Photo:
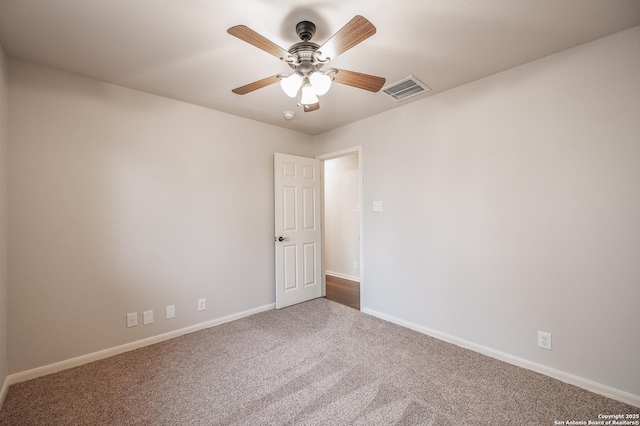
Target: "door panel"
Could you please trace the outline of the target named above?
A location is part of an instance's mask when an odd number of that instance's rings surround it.
[[[282,231],[297,231],[296,216],[296,208],[297,204],[296,197],[296,188],[288,186],[282,188],[283,198],[283,204],[282,208],[283,216],[283,224]]]
[[[297,251],[295,245],[284,245],[283,248],[284,274],[284,291],[289,291],[297,289]]]
[[[316,243],[306,243],[303,245],[304,257],[304,285],[307,286],[316,284],[316,271],[317,267],[316,260]]]
[[[316,192],[314,188],[304,187],[306,188],[302,188],[303,196],[303,216],[304,220],[303,227],[306,230],[314,230],[316,227],[316,217],[315,212],[316,198]]]
[[[276,153],[274,157],[275,232],[276,309],[316,298],[322,296],[321,279],[321,253],[320,246],[321,242],[320,209],[319,196],[320,192],[319,167],[319,160]]]

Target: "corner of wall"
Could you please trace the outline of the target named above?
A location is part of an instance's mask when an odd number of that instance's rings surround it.
[[[7,59],[1,46],[0,47],[0,384],[2,384],[0,392],[0,408],[1,408],[8,389],[7,379],[8,369],[7,338],[7,238],[7,174],[8,116],[8,82]]]

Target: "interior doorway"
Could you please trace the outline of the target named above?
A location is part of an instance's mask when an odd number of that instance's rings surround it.
[[[362,287],[362,222],[361,147],[356,147],[351,149],[320,156],[322,173],[323,259],[324,294],[326,298],[359,310],[361,306]]]

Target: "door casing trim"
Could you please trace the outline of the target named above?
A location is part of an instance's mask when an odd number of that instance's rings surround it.
[[[363,212],[364,212],[363,195],[362,145],[352,147],[316,156],[315,158],[321,161],[320,173],[321,175],[321,213],[322,233],[321,237],[322,245],[321,265],[322,271],[321,275],[322,285],[322,296],[326,297],[326,277],[324,269],[325,260],[324,251],[326,247],[324,237],[325,208],[324,203],[325,199],[324,194],[325,185],[324,184],[324,163],[325,161],[356,154],[358,155],[358,186],[359,184],[358,202],[360,209],[358,213],[359,229],[359,249],[360,289],[360,301],[361,311],[365,308],[363,304],[365,290],[364,269],[365,271],[364,263]]]

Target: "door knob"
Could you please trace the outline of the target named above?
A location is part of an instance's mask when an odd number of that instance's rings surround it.
[[[281,241],[280,242],[284,241],[288,241],[289,239],[289,237],[283,237],[281,236],[277,238],[277,241]]]

